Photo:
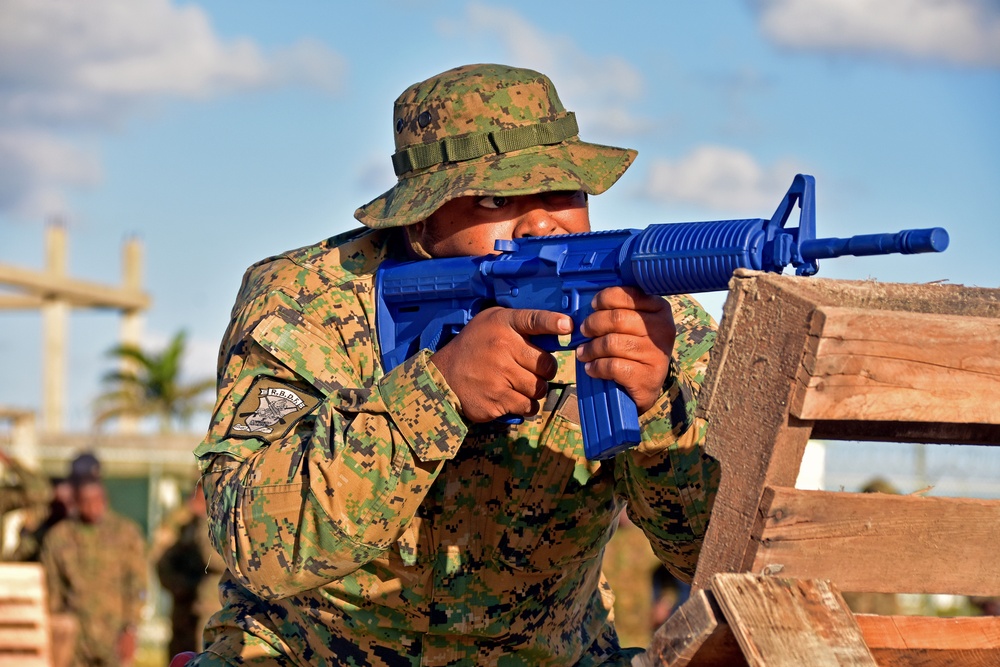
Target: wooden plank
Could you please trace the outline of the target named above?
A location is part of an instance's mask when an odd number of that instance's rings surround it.
[[[8,655],[0,654],[0,667],[51,667],[52,664],[47,656],[34,653],[13,653]]]
[[[959,617],[885,616],[855,613],[854,618],[862,634],[864,641],[879,667],[994,667],[1000,664],[1000,617]],[[747,664],[737,640],[710,591],[699,590],[694,593],[655,634],[645,655],[633,661],[633,667],[741,667]]]
[[[734,667],[744,667],[746,663],[735,637],[726,623],[711,593],[704,590],[694,590],[690,596],[655,633],[645,654],[633,661],[633,667],[713,667],[719,665]]]
[[[956,617],[948,618],[909,616],[887,616],[856,614],[855,618],[870,649],[880,667],[951,667],[959,664],[965,667],[994,667],[1000,664],[1000,617]]]
[[[750,667],[800,667],[805,664],[814,667],[876,667],[876,662],[865,644],[863,636],[845,602],[833,584],[822,580],[799,580],[744,574],[718,574],[712,578],[712,590]]]
[[[0,654],[9,653],[23,653],[42,652],[41,648],[47,644],[48,638],[46,631],[40,627],[28,624],[23,624],[16,626],[0,627]]]
[[[819,439],[854,441],[985,445],[1000,445],[1000,425],[960,423],[838,420],[837,421],[820,420],[813,422],[812,438]]]
[[[939,315],[957,315],[992,318],[1000,318],[1000,290],[993,288],[968,287],[963,285],[934,283],[923,284],[911,283],[885,283],[869,280],[857,281],[773,274],[740,269],[733,273],[737,279],[752,279],[758,282],[779,286],[786,292],[811,302],[817,306],[835,306],[868,310],[914,312]]]
[[[46,614],[44,607],[39,600],[25,601],[18,601],[0,600],[0,627],[9,624],[38,623],[44,621]]]
[[[51,662],[47,656],[31,654],[20,654],[7,656],[0,655],[0,667],[51,667]]]
[[[1000,616],[961,617],[885,616],[870,614],[856,614],[855,617],[869,646],[884,649],[929,649],[940,650],[961,648],[1000,651]]]
[[[753,559],[749,551],[761,495],[766,484],[793,485],[811,432],[810,423],[788,418],[788,405],[808,335],[808,316],[814,304],[783,291],[780,285],[750,278],[732,280],[717,343],[713,349],[698,414],[709,421],[705,452],[720,462],[721,480],[693,582],[695,588],[707,588],[714,573],[746,571]]]
[[[869,310],[823,306],[812,315],[809,347],[804,356],[791,413],[802,420],[861,420],[1000,424],[1000,344],[1000,319],[964,316]]]
[[[26,599],[30,600],[41,599],[44,595],[44,575],[40,565],[36,563],[1,563],[0,568],[0,598]]]
[[[1000,532],[1000,501],[992,500],[805,491],[792,488],[769,487],[761,504],[763,522],[754,542],[758,545],[751,571],[779,572],[782,577],[831,579],[842,590],[855,592],[936,593],[1000,596],[1000,570],[996,566],[996,537]]]

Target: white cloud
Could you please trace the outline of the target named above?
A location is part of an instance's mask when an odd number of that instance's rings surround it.
[[[542,31],[516,11],[472,2],[461,19],[443,21],[440,25],[442,32],[452,37],[461,36],[474,40],[498,39],[506,52],[507,64],[534,69],[551,77],[566,108],[576,113],[585,134],[589,131],[610,136],[620,136],[646,131],[652,124],[647,120],[634,116],[627,108],[644,93],[644,83],[638,70],[618,56],[593,57],[585,52],[569,37]]]
[[[338,90],[346,67],[343,58],[315,40],[303,40],[266,54],[250,39],[223,40],[215,33],[204,10],[194,5],[177,6],[169,0],[92,0],[68,3],[62,0],[3,0],[0,4],[0,130],[10,143],[12,136],[24,135],[20,143],[33,142],[51,152],[59,141],[52,138],[69,129],[79,136],[96,136],[130,118],[139,107],[171,98],[197,98],[280,85],[303,85],[329,91]],[[65,185],[92,185],[94,170],[82,165],[95,160],[64,144],[63,148],[72,159],[68,169],[88,173],[87,178],[57,173],[36,163],[48,159],[8,150],[4,158],[22,162],[5,164],[2,170],[21,175],[16,192],[0,192],[0,210],[16,212],[32,211],[54,200]],[[39,134],[49,133],[48,144],[40,143]]]
[[[646,181],[642,189],[644,195],[656,200],[690,203],[717,210],[746,212],[759,216],[773,211],[791,183],[794,175],[803,171],[791,160],[780,160],[769,166],[762,166],[747,152],[720,146],[701,146],[676,161],[658,159],[651,164]]]
[[[67,187],[92,186],[101,181],[101,168],[96,158],[66,142],[44,133],[0,131],[0,210],[8,210],[27,219],[34,219],[65,214],[67,209],[62,190]]]
[[[780,45],[799,49],[832,52],[878,54],[906,59],[944,62],[949,64],[994,67],[1000,66],[1000,7],[990,0],[758,0],[761,27],[765,35]]]

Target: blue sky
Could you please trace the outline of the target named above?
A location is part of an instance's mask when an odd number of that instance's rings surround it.
[[[613,190],[592,200],[592,221],[596,229],[639,228],[658,222],[769,217],[798,171],[817,177],[817,229],[822,237],[944,225],[951,232],[951,247],[942,255],[831,260],[821,263],[822,277],[907,282],[942,281],[1000,287],[1000,5],[990,0],[723,0],[715,2],[466,2],[441,0],[338,3],[317,0],[169,2],[165,0],[5,0],[0,6],[0,263],[41,268],[45,220],[61,215],[69,228],[70,270],[75,277],[111,283],[119,281],[121,241],[136,234],[145,246],[145,284],[154,301],[144,323],[146,344],[154,348],[183,328],[192,342],[186,370],[191,377],[214,374],[214,355],[244,268],[259,259],[354,227],[353,210],[391,186],[391,101],[407,86],[445,69],[470,62],[498,62],[537,69],[552,77],[567,108],[577,112],[583,139],[639,149],[639,159]],[[67,423],[78,431],[89,427],[90,407],[119,329],[116,315],[81,311],[73,314]],[[40,402],[40,319],[36,313],[1,313],[0,346],[9,380],[0,384],[0,404],[35,408]],[[705,295],[705,305],[720,314],[723,295]]]

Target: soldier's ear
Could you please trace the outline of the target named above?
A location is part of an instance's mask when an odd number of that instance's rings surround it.
[[[412,257],[417,258],[428,259],[432,258],[423,245],[422,242],[426,228],[426,221],[421,220],[413,224],[404,227],[409,252]]]

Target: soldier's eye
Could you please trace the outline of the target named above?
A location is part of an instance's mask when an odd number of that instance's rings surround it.
[[[504,207],[508,201],[506,197],[500,196],[487,196],[481,198],[478,202],[479,206],[490,209],[498,209]]]

